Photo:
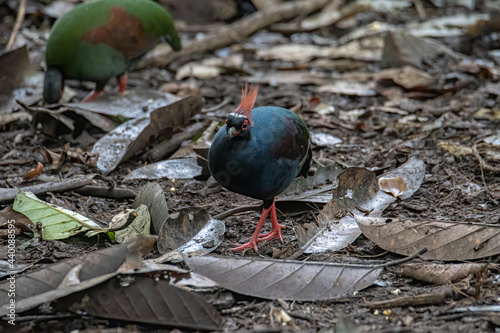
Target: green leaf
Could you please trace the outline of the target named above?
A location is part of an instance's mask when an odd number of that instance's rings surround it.
[[[32,192],[27,192],[18,194],[13,205],[13,209],[27,216],[34,223],[40,223],[42,230],[42,239],[48,240],[55,239],[64,239],[74,235],[94,229],[102,229],[99,225],[86,217],[77,213],[61,207],[47,203],[39,199]]]

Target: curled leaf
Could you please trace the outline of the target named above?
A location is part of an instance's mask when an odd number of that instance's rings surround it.
[[[379,184],[381,189],[386,192],[391,194],[395,197],[398,197],[406,192],[406,183],[402,177],[395,177],[393,178],[383,178],[379,179]]]

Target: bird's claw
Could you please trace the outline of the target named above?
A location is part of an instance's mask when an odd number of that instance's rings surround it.
[[[270,240],[274,238],[278,238],[282,244],[283,242],[283,241],[281,233],[281,229],[285,229],[286,227],[280,224],[278,224],[279,228],[274,229],[274,227],[270,232],[258,235],[257,241],[259,242],[260,241]]]
[[[252,240],[248,242],[243,244],[235,244],[236,247],[230,249],[230,251],[238,251],[250,248],[255,250],[256,253],[258,253],[258,251],[257,242]]]

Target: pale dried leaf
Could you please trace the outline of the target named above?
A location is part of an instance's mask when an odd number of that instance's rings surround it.
[[[356,215],[355,218],[364,235],[383,249],[403,255],[410,255],[425,247],[429,250],[421,257],[442,260],[472,260],[492,256],[500,253],[500,226],[487,224],[477,224],[443,221],[420,221],[390,218],[370,217]]]
[[[488,267],[489,264],[481,263],[470,263],[448,264],[424,263],[407,263],[396,267],[393,269],[396,273],[429,283],[442,284],[447,284],[464,278],[471,274],[477,274]]]
[[[380,178],[379,181],[380,188],[384,191],[388,193],[391,193],[394,197],[398,197],[406,192],[406,183],[403,178],[399,177],[395,177],[393,178]]]
[[[382,267],[315,262],[308,262],[273,260],[261,260],[241,258],[228,258],[204,256],[189,258],[186,263],[196,272],[208,277],[227,289],[246,295],[268,299],[276,299],[308,301],[332,299],[342,295],[349,295],[356,291],[363,289],[371,285],[378,277],[382,270]]]

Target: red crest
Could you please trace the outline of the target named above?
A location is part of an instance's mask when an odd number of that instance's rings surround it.
[[[258,94],[258,86],[252,85],[249,87],[247,82],[242,91],[242,96],[240,104],[234,112],[242,114],[249,120],[251,125],[253,125],[253,122],[251,118],[251,113]]]

